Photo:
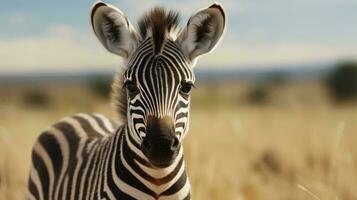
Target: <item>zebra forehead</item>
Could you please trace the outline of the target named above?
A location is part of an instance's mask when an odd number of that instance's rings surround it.
[[[156,57],[152,57],[148,58],[146,65],[138,65],[131,67],[134,69],[130,70],[134,73],[129,75],[130,79],[135,80],[139,83],[146,82],[157,82],[159,78],[161,80],[165,80],[171,83],[179,83],[183,80],[188,80],[193,81],[193,72],[183,63],[178,60],[173,60],[170,58],[164,56],[164,55]]]
[[[155,55],[152,44],[147,40],[151,40],[149,38],[141,44],[137,50],[136,54],[133,57],[129,63],[125,75],[126,79],[136,79],[142,76],[143,77],[160,76],[174,76],[176,81],[185,80],[189,80],[193,81],[194,77],[193,72],[190,67],[180,49],[175,42],[168,38],[165,43],[161,54]]]

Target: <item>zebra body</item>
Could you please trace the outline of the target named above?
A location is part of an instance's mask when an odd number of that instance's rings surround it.
[[[91,14],[91,22],[95,35],[107,50],[123,58],[126,67],[116,75],[113,85],[113,101],[116,111],[124,122],[119,126],[113,121],[99,114],[79,114],[65,118],[54,124],[39,136],[33,147],[29,181],[28,180],[29,199],[50,200],[105,199],[174,200],[191,199],[190,186],[184,163],[182,141],[188,131],[189,121],[190,93],[195,81],[193,70],[197,57],[210,51],[216,46],[225,28],[225,13],[220,5],[214,4],[207,8],[199,11],[190,18],[185,29],[181,30],[177,29],[179,16],[175,11],[166,12],[163,8],[155,8],[142,17],[139,23],[139,33],[135,30],[124,14],[119,9],[99,1],[93,7]]]
[[[127,131],[128,127],[125,125],[119,127],[113,122],[101,115],[97,114],[78,114],[71,117],[65,118],[52,126],[40,136],[35,144],[32,155],[33,163],[31,171],[29,185],[30,199],[180,199],[189,198],[189,183],[184,168],[184,164],[182,156],[178,156],[176,163],[165,170],[158,170],[150,167],[145,157],[135,157],[135,144]],[[174,193],[171,191],[181,191]],[[150,173],[151,177],[146,174]]]

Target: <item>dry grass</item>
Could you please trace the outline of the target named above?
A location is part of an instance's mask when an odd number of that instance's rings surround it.
[[[357,105],[333,106],[327,99],[323,89],[318,84],[292,85],[273,88],[269,93],[271,98],[264,105],[251,105],[244,100],[244,95],[248,87],[243,84],[237,87],[219,86],[215,88],[204,86],[194,92],[192,109],[190,134],[185,141],[185,153],[194,199],[230,199],[235,200],[276,199],[337,199],[342,200],[357,199]],[[2,89],[0,94],[0,199],[23,199],[25,194],[31,146],[37,135],[49,125],[64,116],[78,112],[99,112],[111,117],[111,112],[106,101],[99,99],[84,88],[55,88],[49,91],[51,104],[44,108],[30,107],[22,102],[23,88],[13,91]]]

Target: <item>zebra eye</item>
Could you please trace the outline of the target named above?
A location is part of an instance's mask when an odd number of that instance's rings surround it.
[[[182,84],[180,90],[181,93],[185,95],[189,95],[192,89],[193,85],[193,84],[189,82],[186,82]]]
[[[130,81],[126,81],[128,82],[125,82],[124,86],[127,90],[130,97],[132,98],[138,94],[139,92],[139,88],[133,83],[135,82]]]

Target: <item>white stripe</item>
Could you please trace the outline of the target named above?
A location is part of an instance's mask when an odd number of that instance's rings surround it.
[[[140,123],[137,123],[135,126],[135,127],[138,131],[139,128],[145,128],[145,125]]]
[[[59,122],[62,123],[66,123],[70,125],[72,125],[73,129],[74,129],[75,133],[76,134],[80,137],[82,137],[87,138],[87,134],[80,125],[78,121],[71,117],[67,117],[63,119]]]
[[[54,176],[54,170],[51,159],[48,154],[47,152],[40,142],[37,142],[34,146],[34,150],[40,158],[41,158],[45,165],[49,176],[49,186],[47,186],[45,187],[49,187],[49,197],[51,198],[53,192]]]
[[[166,190],[175,183],[179,179],[181,175],[184,171],[184,165],[182,165],[177,173],[176,175],[175,173],[175,177],[168,182],[159,186],[152,183],[143,178],[133,170],[129,164],[126,161],[123,155],[122,143],[121,146],[120,155],[120,159],[122,162],[124,167],[134,176],[142,183],[151,190],[152,190],[157,194],[159,194],[165,191]]]
[[[93,200],[93,192],[95,189],[93,186],[94,184],[96,171],[94,171],[95,169],[95,165],[96,167],[97,159],[99,161],[98,157],[100,156],[100,150],[98,150],[98,145],[97,148],[91,153],[95,154],[94,161],[93,159],[94,164],[92,168],[91,167],[88,181],[88,187],[89,187],[87,191],[88,194],[87,199],[91,199],[88,197],[91,197],[91,195]],[[92,188],[93,187],[93,190],[91,190]]]
[[[175,121],[175,123],[179,123],[182,122],[186,124],[187,120],[187,118],[185,117],[183,117]]]
[[[183,133],[184,129],[183,127],[176,127],[175,130],[175,132],[179,132]]]
[[[51,127],[46,131],[50,134],[55,137],[59,145],[61,151],[62,157],[62,166],[59,179],[58,180],[54,193],[56,198],[58,197],[59,189],[60,191],[60,186],[63,180],[64,173],[68,166],[69,154],[69,145],[67,140],[61,131],[60,131],[54,127]]]
[[[68,118],[64,121],[71,125],[75,131],[75,133],[80,133],[78,134],[80,138],[78,142],[78,148],[76,153],[77,163],[76,162],[74,173],[72,178],[71,194],[70,199],[74,199],[74,196],[77,182],[79,170],[82,162],[82,156],[81,156],[84,145],[87,138],[88,138],[86,133],[83,129],[80,124],[76,119],[72,118]]]
[[[93,194],[93,198],[98,199],[100,199],[101,192],[100,191],[102,182],[103,170],[103,166],[105,159],[106,154],[108,146],[107,145],[109,144],[102,141],[101,142],[101,146],[100,159],[97,164],[98,164],[98,168],[96,172],[97,173],[96,180],[95,184],[94,191],[96,190],[97,194],[97,198],[96,196],[95,198]]]
[[[103,153],[101,163],[99,176],[99,185],[97,187],[97,199],[100,199],[102,185],[104,184],[104,177],[108,175],[104,173],[106,165],[105,164],[108,159],[109,159],[111,147],[110,144],[110,142],[102,142],[105,143],[105,146],[103,146]]]
[[[64,185],[62,194],[63,196],[62,195],[62,200],[66,200],[66,196],[68,187],[68,174],[67,174],[64,179]]]
[[[109,199],[115,199],[115,197],[109,187],[108,184],[107,180],[108,176],[107,177],[108,172],[108,168],[110,157],[109,159],[110,153],[116,154],[115,153],[114,151],[113,153],[113,144],[115,141],[115,137],[113,137],[115,136],[111,137],[110,144],[109,149],[110,147],[110,151],[108,151],[108,155],[109,154],[105,164],[105,169],[104,171],[105,175],[104,180],[105,178],[104,183],[104,190],[107,194],[109,197]],[[117,135],[118,133],[117,137],[120,137],[119,133],[120,134],[122,134],[122,129],[121,127],[119,131],[118,129]]]
[[[129,185],[120,179],[117,174],[115,168],[115,153],[113,153],[112,160],[113,161],[112,164],[111,169],[113,177],[113,180],[114,182],[121,191],[124,192],[129,195],[136,199],[145,200],[153,200],[155,199],[151,196]],[[113,152],[118,152],[117,150],[117,146],[119,145],[115,145],[115,151]],[[120,141],[120,148],[122,148],[122,141]]]
[[[97,140],[93,140],[89,142],[87,146],[87,153],[89,154],[93,148],[93,145],[96,144]]]
[[[95,113],[92,114],[95,115],[97,117],[101,119],[105,127],[112,133],[114,132],[116,127],[113,127],[113,126],[109,119],[105,117],[102,115]]]
[[[144,160],[148,162],[149,162],[149,161],[140,149],[139,149],[134,145],[132,143],[129,138],[129,135],[130,133],[126,131],[123,133],[125,137],[125,141],[126,140],[129,147],[135,154]]]
[[[89,168],[91,162],[95,154],[93,153],[92,148],[87,151],[89,151],[92,153],[89,153],[89,158],[87,160],[87,164],[83,171],[83,173],[80,181],[81,183],[79,193],[80,191],[79,195],[79,199],[83,199],[83,195],[84,195],[83,193],[84,189],[85,179],[87,176],[87,175]],[[95,141],[91,142],[94,143],[94,142]],[[89,149],[88,145],[87,146]]]
[[[80,168],[83,159],[81,153],[82,155],[83,148],[86,141],[85,139],[81,139],[79,142],[77,151],[76,155],[77,159],[77,163],[76,164],[74,173],[72,178],[72,182],[71,199],[76,199],[74,198],[76,190],[76,185],[78,181],[78,178],[81,178],[78,175]]]
[[[140,144],[141,142],[141,138],[139,138],[139,137],[136,133],[135,135],[136,131],[133,124],[132,125],[133,120],[129,120],[128,122],[128,126],[129,128],[131,133],[135,133],[130,135],[132,136],[132,137],[137,144]]]
[[[31,192],[28,191],[28,195],[27,195],[30,200],[36,200],[36,199]]]
[[[175,114],[175,119],[177,119],[177,116],[182,113],[189,114],[189,108],[184,107],[180,107],[182,108],[179,108]]]
[[[165,168],[160,168],[154,169],[156,168],[151,168],[141,164],[141,163],[136,160],[135,159],[136,164],[138,164],[141,169],[154,178],[159,179],[160,179],[170,174],[176,167],[181,159],[183,155],[183,150],[182,146],[175,160],[171,165]]]
[[[188,179],[187,177],[185,184],[180,190],[173,194],[169,196],[161,196],[160,195],[159,200],[171,200],[184,199],[189,194],[190,190],[190,184]]]
[[[106,135],[108,134],[100,127],[99,126],[98,122],[93,118],[91,118],[93,117],[86,114],[79,114],[75,116],[77,116],[83,118],[88,121],[88,122],[95,131],[101,135],[105,136]]]
[[[43,191],[41,181],[40,181],[38,173],[36,169],[34,167],[32,162],[31,164],[30,177],[35,185],[39,194],[39,196],[40,200],[43,200],[44,199],[43,195]]]

